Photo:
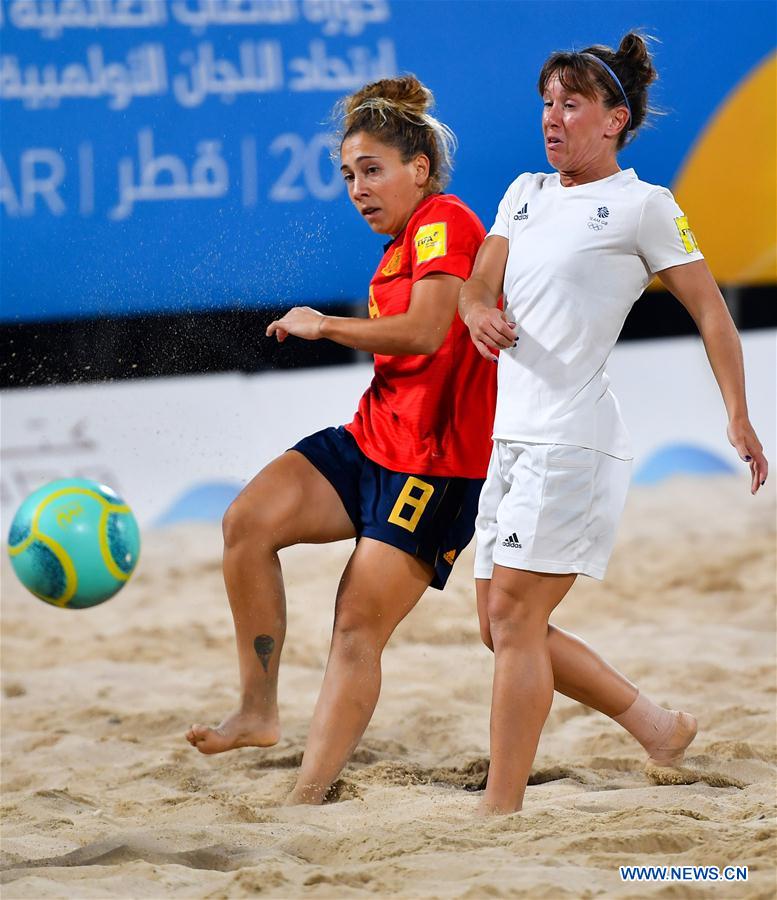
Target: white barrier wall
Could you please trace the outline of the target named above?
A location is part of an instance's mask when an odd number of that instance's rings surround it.
[[[251,478],[266,462],[307,434],[325,426],[349,421],[361,394],[371,379],[371,366],[363,365],[247,376],[234,374],[6,391],[0,394],[2,414],[0,504],[4,533],[17,506],[29,492],[41,484],[59,477],[90,477],[114,487],[131,504],[141,524],[155,523],[178,499],[196,487],[217,482],[236,488]],[[734,465],[740,465],[725,436],[725,412],[699,338],[677,338],[616,346],[608,371],[634,442],[636,471],[659,448],[682,442],[706,449]],[[752,332],[743,336],[751,415],[771,460],[775,463],[775,367],[777,331]]]
[[[673,443],[690,443],[707,449],[736,466],[740,464],[726,437],[726,413],[701,340],[697,336],[650,341],[630,342],[616,346],[607,370],[611,379],[611,387],[619,399],[622,413],[632,437],[635,455],[634,471],[638,472],[641,464],[660,448]],[[764,446],[767,457],[777,465],[777,331],[745,332],[742,336],[750,417]]]

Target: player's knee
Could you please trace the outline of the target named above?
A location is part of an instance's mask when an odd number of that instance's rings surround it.
[[[224,543],[226,547],[232,547],[238,544],[249,531],[248,513],[243,502],[239,497],[233,501],[227,509],[222,519],[222,532]]]
[[[282,533],[284,517],[270,504],[261,503],[261,498],[254,498],[250,500],[240,494],[228,508],[222,519],[222,530],[225,547],[231,548],[247,540],[276,549],[285,546]]]
[[[547,622],[543,626],[529,598],[517,597],[506,592],[492,587],[489,593],[487,608],[489,635],[493,645],[499,643],[520,643],[533,636],[538,627],[543,627],[547,630]]]
[[[346,657],[360,660],[380,653],[385,643],[379,624],[373,617],[359,610],[345,609],[337,612],[335,619],[332,643],[337,652]]]
[[[491,633],[490,622],[481,620],[480,623],[480,634],[482,642],[489,650],[493,651],[493,639]]]

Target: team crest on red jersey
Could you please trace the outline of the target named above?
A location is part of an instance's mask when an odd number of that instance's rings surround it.
[[[402,248],[400,245],[394,252],[386,266],[381,270],[381,274],[385,276],[391,276],[395,274],[400,270],[402,261]]]

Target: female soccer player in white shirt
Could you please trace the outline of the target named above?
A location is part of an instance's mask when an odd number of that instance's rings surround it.
[[[498,361],[498,395],[492,458],[479,507],[475,572],[482,637],[495,654],[491,723],[491,764],[481,812],[504,813],[519,810],[542,728],[551,705],[554,688],[614,718],[638,739],[656,765],[678,765],[697,730],[693,716],[659,707],[578,638],[548,624],[548,618],[580,574],[603,578],[629,482],[631,454],[627,435],[604,368],[629,310],[655,274],[689,311],[699,329],[728,414],[728,438],[751,470],[753,494],[767,478],[767,463],[747,413],[741,347],[736,330],[684,214],[668,190],[639,180],[633,169],[621,170],[616,156],[629,135],[634,135],[647,114],[647,87],[657,77],[644,38],[630,32],[616,50],[598,45],[579,52],[551,54],[539,77],[545,150],[554,174],[523,174],[509,186],[469,279],[461,289],[459,311],[480,354]],[[505,295],[505,311],[497,309],[499,295]]]

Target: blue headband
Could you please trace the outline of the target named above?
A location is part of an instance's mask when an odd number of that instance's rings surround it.
[[[633,118],[630,104],[625,91],[620,81],[615,73],[609,65],[596,55],[589,53],[581,53],[581,55],[587,58],[592,59],[602,66],[611,77],[621,92],[623,99],[629,115],[629,125]]]

